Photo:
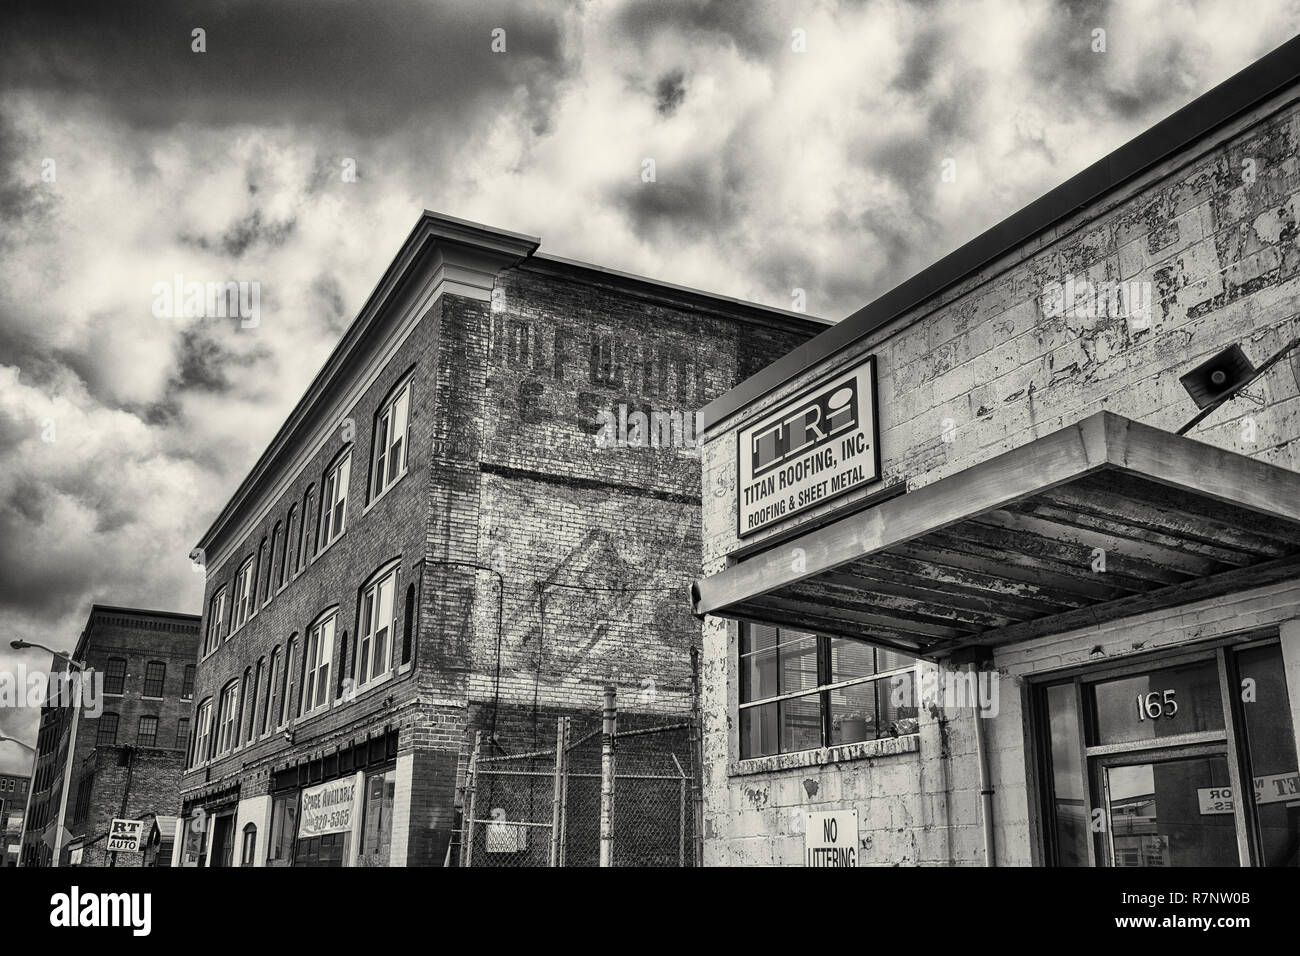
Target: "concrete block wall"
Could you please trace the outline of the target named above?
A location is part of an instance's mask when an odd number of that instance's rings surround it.
[[[1235,342],[1257,365],[1300,333],[1300,108],[1294,88],[1250,112],[857,343],[709,430],[703,460],[703,573],[720,571],[739,544],[736,529],[736,428],[821,377],[870,353],[878,356],[882,478],[920,487],[1105,409],[1172,432],[1196,414],[1178,376]],[[954,714],[944,725],[945,749],[928,717],[921,721],[919,753],[837,763],[812,775],[818,789],[810,798],[787,784],[806,770],[768,774],[803,809],[866,806],[871,844],[889,863],[982,861],[971,717]],[[735,772],[735,626],[712,618],[704,624],[703,704],[706,717],[706,862],[796,862],[803,846],[745,796],[755,779]],[[1266,399],[1262,408],[1239,400],[1218,412],[1190,437],[1294,469],[1300,466],[1300,355],[1294,354],[1252,387]],[[1016,694],[1004,692],[991,755],[997,779],[997,852],[1001,863],[1034,863],[1030,832],[1033,795],[1026,793],[1025,717]],[[1159,614],[1140,625],[1123,622],[1110,626],[1120,644],[1159,619],[1170,640],[1192,640],[1217,629],[1290,614],[1286,601],[1264,594],[1253,606]],[[1051,286],[1071,278],[1130,283],[1150,294],[1151,318],[1057,310]],[[884,836],[886,816],[869,795],[843,783],[864,776],[890,780],[889,821],[912,819],[902,834]],[[1031,646],[1044,647],[1043,666],[1062,665],[1066,648],[1097,643],[1077,632]],[[879,484],[803,514],[810,521],[879,488]],[[789,526],[745,539],[749,546]]]

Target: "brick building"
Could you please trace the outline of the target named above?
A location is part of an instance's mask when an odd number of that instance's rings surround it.
[[[6,773],[0,773],[0,848],[4,854],[1,866],[16,866],[19,858],[23,819],[29,793],[30,776]]]
[[[83,665],[94,692],[77,697],[80,714],[72,741],[74,707],[49,702],[42,708],[32,794],[22,846],[22,865],[107,865],[110,858],[103,845],[112,818],[142,819],[145,815],[177,815],[196,667],[199,617],[171,612],[94,605],[70,659]],[[118,852],[115,866],[140,866],[142,853]],[[67,659],[59,655],[51,668],[51,675],[65,668]]]
[[[1300,349],[1300,39],[1294,40],[708,406],[703,460],[704,572],[692,591],[704,624],[705,862],[710,864],[1292,865],[1300,860]]]
[[[693,702],[689,655],[701,632],[682,597],[698,563],[700,493],[695,410],[825,326],[808,318],[539,254],[537,240],[426,212],[315,381],[198,545],[208,577],[189,769],[183,780],[185,824],[177,865],[442,865],[449,855],[467,746],[481,731],[495,754],[535,750],[561,713],[596,714],[607,681],[631,692],[641,717],[687,713]]]

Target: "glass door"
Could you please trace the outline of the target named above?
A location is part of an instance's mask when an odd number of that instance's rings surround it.
[[[1045,862],[1065,866],[1121,866],[1300,865],[1300,787],[1294,729],[1277,639],[1263,639],[1192,652],[1186,650],[1123,665],[1090,669],[1037,686],[1035,694]]]

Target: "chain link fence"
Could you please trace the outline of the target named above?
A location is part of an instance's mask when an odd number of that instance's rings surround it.
[[[610,692],[605,713],[579,725],[573,716],[556,720],[553,748],[508,756],[486,756],[480,734],[470,757],[465,793],[459,863],[463,866],[598,866],[602,865],[638,867],[681,867],[697,865],[699,790],[696,725],[694,719],[624,730],[618,729]]]

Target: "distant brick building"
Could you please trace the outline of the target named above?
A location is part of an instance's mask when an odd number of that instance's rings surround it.
[[[700,633],[681,596],[699,559],[699,466],[693,413],[740,379],[824,326],[809,318],[536,254],[538,240],[426,213],[301,402],[199,543],[208,576],[190,767],[183,780],[187,838],[177,851],[178,865],[443,865],[454,830],[464,755],[477,730],[496,735],[495,752],[526,751],[554,729],[556,712],[597,713],[606,681],[628,688],[645,714],[683,714],[691,707],[690,651]],[[637,447],[641,413],[661,428],[654,447]]]
[[[0,860],[0,865],[9,866],[16,866],[18,861],[23,819],[29,792],[30,777],[26,775],[0,773],[0,852],[4,853]]]
[[[42,709],[31,805],[22,844],[22,865],[50,866],[58,856],[58,865],[107,865],[110,859],[103,846],[111,819],[179,814],[179,778],[183,769],[198,651],[199,618],[195,615],[95,605],[70,659],[83,664],[89,676],[102,678],[102,712],[95,716],[82,697],[75,744],[71,741],[73,707],[47,705]],[[118,853],[114,866],[140,866],[142,853]],[[66,659],[58,657],[50,672],[59,670]]]

